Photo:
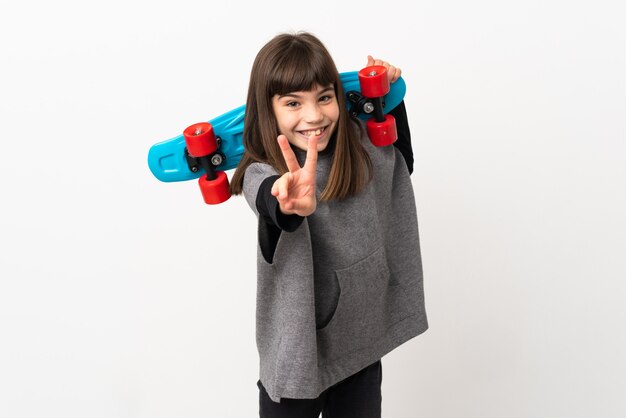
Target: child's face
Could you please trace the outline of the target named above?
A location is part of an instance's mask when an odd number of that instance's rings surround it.
[[[272,99],[273,110],[277,120],[280,133],[285,135],[290,143],[298,148],[306,151],[309,138],[318,137],[317,151],[322,151],[326,148],[335,129],[339,116],[339,108],[333,85],[327,86],[316,86],[310,91],[293,92],[283,95],[275,95]]]

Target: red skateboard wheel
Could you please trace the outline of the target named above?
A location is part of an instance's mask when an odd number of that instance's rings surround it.
[[[230,199],[229,185],[228,178],[225,172],[221,171],[216,171],[217,178],[213,180],[208,180],[204,175],[199,178],[199,186],[206,204],[218,204]]]
[[[385,95],[390,91],[390,83],[387,76],[387,69],[383,66],[368,66],[359,71],[358,75],[361,88],[361,94],[366,97],[371,98],[383,97]]]
[[[217,150],[217,141],[211,124],[207,122],[200,122],[202,123],[197,123],[186,128],[183,133],[189,154],[194,157],[201,157],[209,155]]]
[[[369,136],[372,143],[376,146],[385,146],[393,144],[398,138],[395,119],[392,115],[386,114],[384,122],[377,122],[374,118],[370,118],[366,123]]]

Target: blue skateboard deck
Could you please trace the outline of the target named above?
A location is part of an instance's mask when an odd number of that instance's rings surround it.
[[[190,168],[186,154],[186,143],[183,134],[155,144],[150,149],[148,155],[148,164],[151,171],[156,178],[163,182],[176,182],[197,179],[205,172],[199,167]],[[222,162],[215,168],[219,171],[225,171],[236,168],[244,152],[242,140],[244,127],[245,105],[243,105],[208,121],[219,139],[219,152],[222,156]],[[392,84],[389,93],[384,96],[384,112],[387,113],[401,103],[406,91],[406,84],[401,77]],[[360,85],[357,71],[340,73],[340,77],[345,94],[352,92],[360,92]],[[364,120],[369,119],[372,115],[363,113],[357,116]],[[346,99],[347,105],[352,106],[350,100]]]

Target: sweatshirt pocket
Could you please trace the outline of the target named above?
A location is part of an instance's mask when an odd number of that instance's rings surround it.
[[[406,307],[405,296],[402,287],[398,284],[390,284],[390,272],[383,247],[382,246],[364,259],[344,269],[336,271],[340,292],[337,307],[333,316],[327,325],[317,331],[319,356],[321,362],[329,362],[357,352],[361,350],[376,346],[378,341],[385,336],[387,329],[403,317],[402,312]]]

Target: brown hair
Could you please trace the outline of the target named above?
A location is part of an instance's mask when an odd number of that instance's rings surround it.
[[[281,174],[287,173],[288,169],[277,141],[279,131],[272,105],[273,95],[301,91],[309,91],[317,85],[322,86],[333,85],[338,102],[340,115],[334,135],[328,147],[334,146],[333,160],[327,184],[321,195],[321,200],[341,199],[359,193],[371,179],[372,164],[369,156],[360,141],[361,130],[354,127],[361,127],[350,116],[346,108],[345,98],[339,75],[333,60],[328,51],[319,39],[307,32],[301,32],[294,34],[280,34],[273,38],[259,51],[252,67],[246,105],[243,140],[244,154],[231,180],[230,190],[232,194],[242,194],[243,178],[248,166],[254,162],[261,162],[271,165]]]

